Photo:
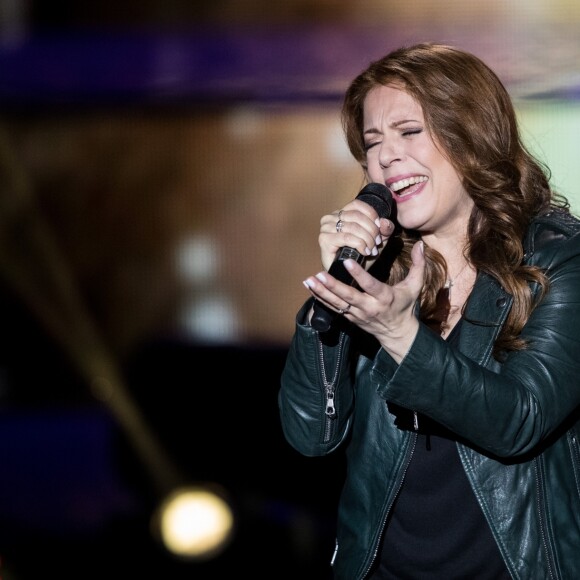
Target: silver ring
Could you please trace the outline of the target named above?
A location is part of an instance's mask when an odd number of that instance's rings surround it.
[[[342,232],[343,222],[341,219],[339,219],[336,224],[336,230],[339,234],[340,233]]]
[[[342,212],[343,214],[343,209],[341,209],[338,214],[338,220],[341,220]]]
[[[351,307],[351,304],[347,304],[346,308],[337,310],[339,311],[337,312],[342,315],[343,314],[348,313]]]

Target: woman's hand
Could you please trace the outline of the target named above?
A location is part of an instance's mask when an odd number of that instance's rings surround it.
[[[321,261],[324,269],[329,270],[339,249],[343,247],[353,248],[358,251],[360,255],[367,257],[365,264],[366,268],[378,257],[380,248],[392,233],[395,225],[387,219],[379,217],[374,208],[362,201],[355,199],[346,205],[340,211],[336,211],[321,218],[321,226],[318,240],[321,250]]]
[[[423,285],[425,260],[423,253],[423,241],[415,244],[411,253],[412,265],[406,278],[394,286],[381,282],[374,277],[352,259],[345,260],[344,265],[360,288],[350,286],[339,281],[326,272],[321,272],[306,279],[304,283],[314,297],[342,314],[359,327],[377,338],[383,348],[399,363],[410,348],[418,330],[419,323],[414,313],[415,305]]]

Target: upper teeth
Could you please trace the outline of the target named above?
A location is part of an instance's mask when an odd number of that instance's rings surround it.
[[[402,189],[411,185],[427,181],[428,178],[425,176],[412,176],[414,177],[407,178],[390,184],[391,189],[396,192]]]

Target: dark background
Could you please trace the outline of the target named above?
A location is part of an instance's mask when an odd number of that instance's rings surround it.
[[[137,458],[131,442],[104,405],[96,403],[61,353],[12,298],[3,295],[1,315],[3,331],[1,345],[3,408],[0,412],[0,539],[3,579],[36,579],[50,575],[59,578],[215,578],[248,573],[255,577],[327,577],[329,557],[332,551],[335,508],[341,473],[341,460],[337,457],[310,459],[301,457],[284,442],[278,420],[276,393],[286,349],[278,346],[203,346],[167,339],[144,345],[126,360],[124,372],[134,400],[172,462],[179,467],[186,482],[216,484],[226,489],[238,521],[234,538],[223,554],[207,562],[190,563],[169,555],[151,533],[150,518],[160,498],[145,467]]]

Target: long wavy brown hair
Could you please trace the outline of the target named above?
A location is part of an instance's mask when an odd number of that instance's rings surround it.
[[[474,55],[451,46],[429,43],[422,43],[398,49],[371,64],[353,80],[345,94],[342,111],[342,124],[351,153],[366,171],[366,159],[363,135],[363,109],[365,99],[370,90],[379,85],[389,85],[402,88],[421,105],[427,127],[434,140],[462,177],[463,185],[475,203],[468,226],[468,244],[464,251],[466,257],[478,270],[495,278],[514,299],[512,309],[495,345],[495,354],[525,348],[526,344],[519,335],[535,305],[548,289],[548,279],[540,268],[524,264],[523,236],[533,217],[556,207],[569,211],[568,200],[550,189],[550,170],[529,152],[522,141],[512,100],[499,78],[484,62]],[[428,319],[435,314],[437,294],[447,279],[446,265],[442,256],[433,249],[425,247],[427,262],[425,284],[420,298],[422,319]],[[389,282],[394,283],[405,277],[410,265],[410,249],[420,236],[416,231],[401,230],[402,248],[391,269]],[[536,282],[541,290],[534,300],[530,284]]]

